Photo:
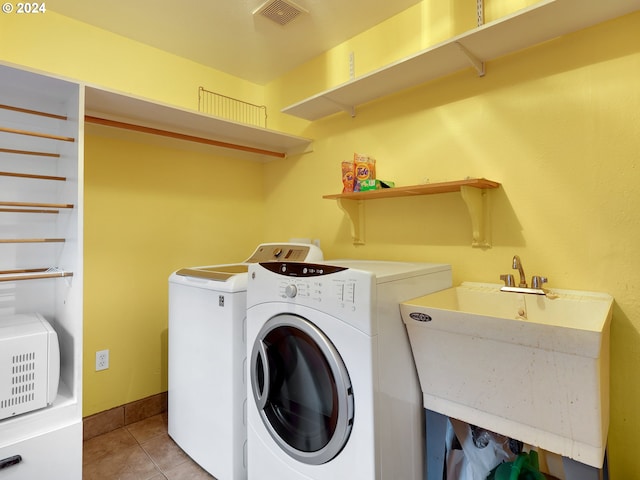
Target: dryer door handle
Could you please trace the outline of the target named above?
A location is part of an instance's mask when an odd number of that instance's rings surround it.
[[[263,340],[259,340],[257,355],[252,373],[252,379],[251,379],[258,410],[263,410],[266,405],[269,396],[270,380],[267,352],[267,348]],[[259,379],[261,374],[262,382],[262,388],[260,391]],[[261,368],[261,372],[257,370]]]

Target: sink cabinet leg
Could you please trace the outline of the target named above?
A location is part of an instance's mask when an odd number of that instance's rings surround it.
[[[563,457],[563,467],[566,480],[604,480],[605,478],[603,470],[576,461],[567,457]]]
[[[445,452],[446,434],[448,417],[430,410],[426,410],[425,414],[426,428],[426,480],[442,480],[444,472],[446,450]]]

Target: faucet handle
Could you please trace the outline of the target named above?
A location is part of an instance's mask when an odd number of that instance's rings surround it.
[[[537,289],[541,289],[543,284],[547,283],[548,279],[546,277],[538,276],[533,276],[532,279],[532,288]]]
[[[514,277],[512,274],[502,274],[504,275],[500,275],[500,279],[504,281],[505,286],[510,287],[511,287],[515,286]]]

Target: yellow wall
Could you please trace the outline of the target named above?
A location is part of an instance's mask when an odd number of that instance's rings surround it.
[[[244,260],[253,250],[263,230],[262,175],[261,164],[215,156],[201,152],[149,144],[148,139],[141,135],[124,138],[113,137],[110,129],[92,128],[85,138],[85,275],[83,409],[85,416],[167,390],[167,281],[171,272],[185,266],[217,264]],[[110,349],[110,369],[95,373],[95,351]]]
[[[222,223],[235,235],[218,245],[234,249],[234,257],[243,256],[256,242],[304,235],[320,238],[326,256],[446,262],[453,264],[455,280],[497,281],[500,274],[509,272],[511,255],[520,254],[528,274],[548,275],[550,287],[605,291],[616,297],[612,330],[610,465],[612,479],[635,478],[635,436],[640,427],[640,384],[634,375],[640,365],[640,305],[636,291],[640,284],[638,238],[640,234],[637,156],[640,149],[640,91],[636,85],[640,74],[640,12],[564,37],[487,64],[487,76],[479,79],[471,69],[359,108],[355,119],[343,113],[312,123],[272,113],[285,105],[347,80],[346,56],[354,50],[358,75],[467,27],[469,20],[459,9],[460,2],[449,2],[448,8],[426,0],[410,15],[404,14],[318,58],[261,89],[237,80],[225,88],[246,85],[250,95],[264,95],[273,124],[315,139],[314,152],[262,165],[147,145],[137,141],[108,138],[92,132],[87,139],[86,215],[85,410],[87,414],[166,389],[166,340],[166,277],[173,267],[197,263],[209,253],[203,245],[175,252],[176,242],[193,241],[203,216],[200,207],[218,211],[227,197],[215,189],[195,201],[191,183],[201,180],[203,171],[248,179],[252,187],[237,198],[244,206],[240,218],[257,222],[250,234],[236,217],[226,217]],[[1,59],[87,80],[193,109],[187,97],[204,79],[225,77],[211,70],[51,14],[52,24],[0,26]],[[458,194],[372,201],[366,204],[366,246],[351,245],[349,224],[334,202],[320,197],[340,190],[340,162],[355,152],[373,154],[378,160],[378,176],[402,185],[483,176],[503,183],[501,189],[491,193],[493,249],[471,249],[470,219]],[[99,41],[110,55],[96,57],[89,46],[81,46],[80,63],[59,55],[56,42],[68,52],[79,37],[87,44]],[[113,350],[111,376],[99,377],[92,369],[94,350],[107,347]],[[116,58],[121,49],[158,56],[139,70]],[[375,49],[402,30],[403,43],[377,63]],[[505,14],[526,2],[487,2],[488,16]],[[180,221],[189,233],[177,238],[173,226]],[[156,202],[175,215],[154,216]],[[153,263],[163,253],[168,257],[163,268]],[[63,27],[69,31],[58,40],[53,34]],[[145,212],[142,226],[135,210]],[[160,169],[151,179],[145,176],[156,167]],[[160,75],[183,69],[184,75]],[[129,209],[113,209],[129,200]],[[144,276],[133,265],[150,269]],[[452,15],[449,23],[440,24],[444,15]],[[110,68],[100,67],[106,57]]]

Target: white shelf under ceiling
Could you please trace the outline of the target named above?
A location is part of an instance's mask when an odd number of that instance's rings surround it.
[[[98,123],[97,119],[109,121],[114,125],[143,127],[137,131],[148,132],[158,131],[169,136],[173,136],[173,140],[203,143],[209,141],[233,145],[235,147],[213,146],[234,155],[257,160],[268,160],[308,151],[312,141],[306,138],[294,136],[277,131],[224,119],[199,112],[157,102],[93,86],[85,86],[85,111],[88,123]]]
[[[425,49],[415,54],[284,108],[281,112],[313,121],[341,111],[346,111],[355,114],[355,107],[382,97],[473,66],[477,68],[483,63],[540,43],[632,12],[640,9],[640,0],[544,0],[534,5]]]

